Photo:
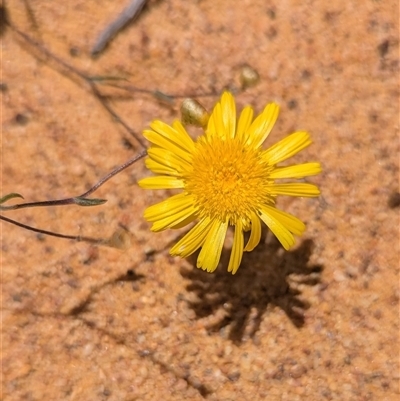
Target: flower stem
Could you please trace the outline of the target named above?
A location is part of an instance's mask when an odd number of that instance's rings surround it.
[[[102,204],[106,202],[106,200],[100,199],[88,199],[87,197],[97,190],[97,189],[114,176],[127,168],[142,158],[147,154],[147,151],[142,151],[140,153],[121,165],[116,168],[100,180],[92,187],[87,191],[79,196],[56,200],[41,201],[35,202],[29,202],[7,206],[0,206],[0,210],[5,211],[13,210],[31,207],[52,206],[56,206],[69,205],[74,204],[82,206],[93,206]]]
[[[4,216],[0,215],[0,220],[2,220],[20,227],[40,234],[43,234],[60,238],[68,239],[72,240],[88,242],[96,244],[104,243],[102,239],[97,239],[89,237],[68,235],[63,234],[45,230],[26,225],[24,224],[8,218]]]

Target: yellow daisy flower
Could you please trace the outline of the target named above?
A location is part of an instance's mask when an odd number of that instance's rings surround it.
[[[276,103],[268,104],[260,115],[253,120],[253,109],[249,106],[245,107],[237,121],[234,97],[226,91],[214,108],[204,134],[194,142],[178,120],[171,126],[157,120],[151,124],[151,129],[144,131],[144,135],[153,145],[148,149],[147,168],[159,175],[143,179],[138,183],[142,188],[151,189],[181,188],[182,192],[147,208],[144,214],[145,219],[152,223],[152,231],[159,231],[171,228],[180,228],[195,221],[199,221],[169,252],[174,256],[187,257],[201,247],[196,266],[212,273],[218,265],[228,226],[234,226],[234,236],[228,271],[234,274],[240,265],[244,251],[251,251],[260,243],[262,221],[268,226],[287,251],[294,243],[294,235],[300,236],[305,230],[305,224],[294,216],[275,208],[276,195],[307,197],[319,196],[320,192],[316,185],[302,182],[275,182],[282,179],[296,179],[317,174],[322,170],[320,164],[315,162],[281,167],[277,165],[312,144],[308,132],[300,131],[292,134],[265,150],[261,146],[271,131],[278,117],[279,107]],[[244,245],[244,232],[251,230],[248,241]]]

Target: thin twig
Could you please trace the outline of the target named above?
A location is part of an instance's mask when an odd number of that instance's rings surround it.
[[[88,242],[96,244],[100,244],[104,243],[104,239],[97,239],[89,237],[81,236],[77,236],[67,235],[50,231],[40,229],[30,226],[24,224],[8,218],[4,216],[0,215],[0,220],[2,220],[20,227],[28,230],[42,234],[43,234],[60,238],[68,239],[77,241],[81,241]]]
[[[97,87],[94,83],[90,81],[89,83],[91,87],[92,91],[95,96],[100,102],[102,105],[113,118],[113,119],[124,127],[136,140],[143,148],[146,148],[145,142],[137,134],[111,107],[107,101],[106,101],[104,96],[100,93]]]
[[[89,190],[80,196],[80,197],[85,198],[89,195],[91,194],[107,181],[117,174],[129,167],[137,161],[144,157],[147,153],[147,150],[141,152],[120,166],[116,168],[103,178]]]
[[[123,164],[119,166],[113,170],[99,181],[87,191],[79,196],[56,200],[43,201],[22,203],[9,206],[1,206],[1,210],[5,211],[14,210],[31,207],[54,206],[61,206],[74,204],[82,206],[88,206],[99,205],[106,202],[105,200],[97,199],[87,199],[87,197],[97,190],[97,189],[114,176],[127,168],[142,158],[147,154],[147,151],[143,151]]]
[[[5,22],[12,30],[24,40],[44,55],[57,63],[70,73],[84,80],[89,86],[93,94],[100,102],[107,112],[129,132],[137,141],[142,147],[146,149],[145,143],[111,108],[105,98],[99,91],[94,81],[84,73],[78,69],[71,66],[45,48],[42,44],[37,41],[18,29],[6,19]],[[33,202],[26,203],[9,206],[1,206],[1,211],[41,206],[55,206],[75,204],[82,206],[90,206],[99,205],[107,201],[100,199],[90,199],[86,198],[114,176],[130,166],[146,155],[147,151],[145,150],[140,153],[112,171],[98,182],[91,188],[83,194],[79,196],[56,200]],[[61,238],[69,239],[79,241],[84,241],[99,244],[105,244],[104,240],[87,237],[66,235],[32,227],[0,215],[0,219],[7,222],[34,232]]]
[[[10,28],[27,42],[38,50],[47,57],[51,59],[60,65],[65,69],[71,73],[77,76],[86,82],[89,86],[93,94],[99,101],[104,108],[112,117],[116,121],[122,125],[135,139],[139,143],[142,148],[146,148],[145,141],[123,120],[114,112],[106,100],[106,99],[99,91],[96,84],[91,77],[87,75],[78,69],[68,64],[60,58],[52,53],[48,50],[40,43],[28,35],[21,31],[11,23],[8,20],[7,23],[10,27]]]
[[[187,93],[175,94],[165,93],[158,90],[151,90],[137,87],[133,85],[121,83],[113,82],[106,82],[106,86],[114,87],[119,89],[124,90],[130,93],[143,93],[148,94],[158,99],[161,97],[173,99],[181,99],[190,97],[194,98],[215,97],[221,93],[217,91],[212,91],[204,93]]]
[[[106,46],[109,41],[129,22],[139,15],[146,1],[147,0],[132,0],[128,6],[118,15],[116,19],[103,30],[92,49],[91,54],[96,55],[100,53]]]

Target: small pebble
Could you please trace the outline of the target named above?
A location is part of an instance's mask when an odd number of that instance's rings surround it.
[[[305,372],[306,374],[306,368],[302,365],[297,364],[291,367],[289,372],[291,377],[296,378],[294,379],[300,378]]]
[[[338,282],[342,282],[346,280],[346,276],[345,275],[342,271],[338,270],[335,270],[333,274],[333,279]]]
[[[241,69],[240,74],[240,79],[242,87],[242,89],[246,89],[246,88],[255,86],[259,81],[260,77],[257,71],[253,68],[248,65],[244,65]]]

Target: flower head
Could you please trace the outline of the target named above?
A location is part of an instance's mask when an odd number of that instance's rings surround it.
[[[178,120],[171,126],[156,120],[151,125],[151,130],[146,130],[143,135],[152,143],[145,166],[158,175],[142,179],[138,184],[145,189],[181,189],[182,192],[146,209],[144,217],[152,223],[152,231],[159,231],[171,228],[181,228],[197,220],[196,225],[169,250],[172,256],[188,257],[201,247],[196,266],[211,273],[218,265],[229,225],[234,227],[233,243],[228,270],[234,274],[240,265],[243,252],[253,250],[260,241],[262,220],[276,236],[286,250],[294,244],[294,235],[301,235],[305,229],[304,223],[292,215],[276,208],[275,203],[277,195],[305,197],[316,197],[320,192],[315,185],[302,182],[287,182],[288,179],[296,179],[317,174],[321,171],[320,164],[315,162],[282,167],[277,165],[311,144],[309,133],[301,131],[292,134],[265,150],[261,146],[271,131],[278,117],[279,107],[274,103],[268,104],[260,115],[253,120],[253,109],[249,106],[245,107],[237,121],[235,101],[230,92],[225,92],[213,110],[203,135],[194,142]],[[248,242],[244,244],[244,232],[251,230]],[[283,178],[286,182],[279,182]]]

